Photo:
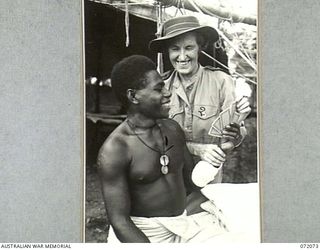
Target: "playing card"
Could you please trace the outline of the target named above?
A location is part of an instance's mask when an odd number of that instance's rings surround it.
[[[211,136],[218,137],[222,137],[222,135],[221,131],[218,131],[215,127],[211,126],[211,127],[208,134]]]
[[[236,101],[231,104],[229,112],[230,112],[230,123],[234,122],[233,121],[234,114],[236,111]]]
[[[249,114],[249,112],[245,113],[241,113],[239,114],[239,118],[238,122],[239,124],[246,119],[246,118]]]
[[[233,117],[232,122],[235,123],[239,124],[240,122],[239,123],[240,114],[238,112],[234,112],[234,116]]]
[[[229,112],[230,108],[227,109],[221,112],[219,116],[220,116],[222,128],[223,129],[228,125],[230,124],[230,116]]]
[[[218,131],[222,131],[221,120],[220,116],[217,118],[216,119],[212,124],[213,127]]]

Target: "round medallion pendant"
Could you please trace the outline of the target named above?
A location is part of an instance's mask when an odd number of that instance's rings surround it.
[[[160,157],[161,171],[163,174],[167,174],[168,172],[169,157],[168,156],[164,154],[165,155],[161,155]]]
[[[168,156],[164,154],[165,155],[161,155],[160,158],[160,164],[163,166],[167,166],[169,163],[169,157]]]
[[[168,172],[168,166],[165,165],[161,167],[161,172],[166,175]]]

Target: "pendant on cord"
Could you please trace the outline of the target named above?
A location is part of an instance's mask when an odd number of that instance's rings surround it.
[[[169,157],[165,154],[161,155],[160,157],[161,171],[163,174],[167,174],[168,172]]]

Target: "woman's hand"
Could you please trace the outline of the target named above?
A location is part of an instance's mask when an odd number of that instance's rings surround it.
[[[243,96],[238,102],[237,100],[236,107],[236,111],[239,113],[249,113],[251,112],[250,101],[249,103],[249,98],[245,96]]]
[[[188,148],[192,155],[193,154],[198,156],[203,160],[208,162],[211,164],[216,167],[220,167],[225,161],[226,159],[226,155],[223,151],[218,145],[214,144],[209,144],[191,143],[187,143]]]

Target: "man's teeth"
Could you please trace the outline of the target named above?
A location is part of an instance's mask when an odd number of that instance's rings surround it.
[[[161,105],[165,107],[170,107],[170,104],[169,103],[165,103]]]

